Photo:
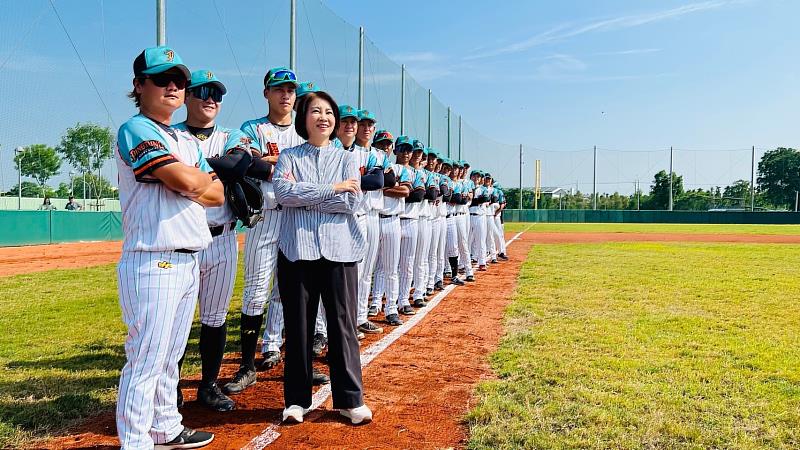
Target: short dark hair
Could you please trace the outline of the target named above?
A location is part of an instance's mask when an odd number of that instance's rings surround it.
[[[298,135],[304,139],[308,140],[308,131],[306,128],[306,118],[308,111],[308,106],[312,100],[318,97],[328,102],[330,105],[335,118],[335,123],[330,138],[332,139],[336,137],[339,125],[340,125],[340,117],[338,105],[335,101],[327,92],[322,91],[318,91],[307,94],[304,99],[298,107],[297,114],[295,120],[295,129]]]
[[[138,109],[141,105],[141,94],[137,93],[135,87],[127,94],[127,97],[133,100]],[[137,77],[133,80],[139,79],[141,84],[143,82],[144,78]]]

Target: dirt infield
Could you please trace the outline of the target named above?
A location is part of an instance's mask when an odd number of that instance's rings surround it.
[[[121,241],[113,242],[94,242],[0,248],[0,276],[9,276],[19,274],[61,269],[88,267],[112,263],[118,261],[121,250]],[[578,233],[560,232],[535,232],[527,235],[535,243],[547,244],[552,243],[593,243],[638,241],[671,242],[772,243],[800,244],[800,235],[767,235],[733,234],[649,233],[608,232],[604,233],[582,232]],[[243,235],[239,237],[241,247]]]
[[[276,430],[282,435],[268,448],[436,448],[463,447],[468,433],[460,420],[470,408],[472,391],[477,381],[492,376],[487,357],[496,347],[502,332],[503,311],[514,291],[520,267],[533,243],[530,235],[524,235],[509,247],[510,262],[492,265],[489,272],[478,272],[478,281],[468,288],[458,288],[449,293],[430,314],[375,359],[363,372],[367,404],[374,410],[374,423],[354,428],[332,410],[330,399],[318,410],[309,414],[303,424],[282,426]],[[280,415],[282,408],[282,376],[283,364],[267,372],[260,372],[258,385],[235,397],[238,409],[229,413],[213,413],[193,403],[197,378],[180,382],[188,404],[182,411],[186,425],[216,432],[216,438],[210,449],[239,448],[246,445]],[[117,445],[113,412],[89,421],[69,436],[38,443],[40,448],[113,448]],[[236,371],[237,353],[226,356],[222,371],[223,383]],[[368,336],[361,348],[367,348],[384,335]],[[328,369],[320,360],[314,364],[324,371]],[[386,327],[381,315],[377,321]]]

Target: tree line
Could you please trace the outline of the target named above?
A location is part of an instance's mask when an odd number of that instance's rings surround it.
[[[20,188],[24,197],[40,197],[66,198],[72,195],[82,197],[86,192],[86,197],[94,199],[99,202],[101,198],[117,198],[117,190],[108,180],[98,173],[103,165],[112,155],[113,135],[109,128],[90,123],[83,124],[79,123],[67,129],[56,147],[51,147],[45,144],[34,144],[23,147],[14,157],[15,168],[25,177],[32,178],[36,182],[24,181],[7,192],[8,196],[18,196]],[[62,182],[55,189],[46,183],[55,176],[62,173],[62,165],[65,160],[75,171],[70,171],[70,179],[68,183]]]
[[[754,202],[755,210],[795,210],[795,204],[800,187],[800,150],[780,147],[764,154],[758,163]],[[712,209],[749,209],[751,204],[751,184],[749,180],[738,180],[728,186],[720,186],[703,189],[685,190],[682,176],[672,172],[673,210],[705,211]],[[670,175],[662,170],[656,173],[647,193],[640,189],[630,195],[598,193],[597,209],[620,210],[669,210]],[[559,196],[542,195],[538,202],[538,209],[592,209],[592,194],[574,191],[565,195]],[[519,188],[509,188],[505,190],[509,209],[519,209]],[[525,209],[533,208],[534,200],[534,189],[524,188],[522,201]]]

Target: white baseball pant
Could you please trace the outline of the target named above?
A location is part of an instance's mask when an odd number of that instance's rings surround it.
[[[416,249],[414,260],[415,262],[413,266],[414,270],[413,280],[414,292],[413,299],[423,299],[427,288],[429,275],[429,262],[432,232],[431,227],[432,220],[428,217],[421,217],[418,222],[418,227]]]
[[[196,305],[199,282],[199,268],[197,255],[170,251],[160,252],[135,252],[125,251],[122,255],[117,268],[119,298],[123,319],[128,331],[125,343],[126,362],[121,372],[116,411],[117,430],[122,448],[152,448],[154,444],[166,443],[173,439],[183,430],[182,417],[177,408],[178,362],[186,346]]]
[[[220,327],[225,323],[233,292],[237,268],[238,257],[237,236],[235,228],[214,237],[209,247],[199,252],[199,290],[198,294],[200,322],[205,325],[212,327]]]
[[[375,273],[372,295],[372,304],[381,309],[382,297],[386,295],[386,304],[385,315],[397,314],[397,299],[399,288],[398,266],[400,258],[401,229],[399,216],[380,217],[380,239],[378,253],[378,262]]]
[[[358,265],[359,284],[358,291],[357,325],[364,324],[368,319],[368,306],[370,290],[372,286],[373,276],[378,258],[378,250],[381,236],[380,221],[377,210],[370,210],[368,213],[357,218],[358,224],[365,236],[366,240],[366,252],[364,258]]]
[[[486,221],[484,215],[476,215],[470,214],[471,230],[472,231],[471,238],[471,254],[473,258],[477,259],[478,265],[481,266],[486,266]]]

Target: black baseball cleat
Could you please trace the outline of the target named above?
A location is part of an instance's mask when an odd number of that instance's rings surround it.
[[[327,346],[328,342],[327,337],[320,333],[316,333],[313,337],[312,351],[314,355],[318,357],[322,355],[323,352]]]
[[[465,283],[461,279],[457,277],[453,277],[451,280],[451,284],[459,286],[463,286]]]
[[[378,315],[380,311],[377,305],[371,305],[369,308],[368,313],[368,317],[374,317]]]
[[[204,447],[213,441],[214,435],[208,432],[193,430],[185,426],[183,430],[177,437],[167,443],[154,445],[154,449],[158,449],[162,450],[167,449],[190,449]]]
[[[443,282],[441,281],[437,281],[434,286],[434,290],[439,291],[445,290],[444,289]]]
[[[472,275],[470,275],[466,277],[466,281],[469,282],[474,282],[475,280],[474,276]]]
[[[394,326],[399,326],[403,324],[402,320],[399,318],[398,314],[390,314],[385,317],[385,318],[388,324]]]
[[[498,259],[503,261],[507,261],[510,259],[503,253],[501,253],[498,255]]]
[[[232,411],[235,407],[234,401],[224,394],[216,383],[204,384],[206,383],[201,383],[198,388],[197,395],[198,402],[214,410],[221,412]]]
[[[419,308],[427,306],[427,302],[423,299],[415,299],[413,305],[415,307]]]
[[[489,262],[492,264],[497,264],[498,262],[498,260],[497,259],[493,259]]]
[[[184,405],[184,401],[182,391],[178,386],[176,395],[177,403],[177,408],[182,408]]]
[[[256,383],[256,372],[245,366],[241,366],[231,381],[223,386],[223,392],[228,395],[237,394],[243,391]]]
[[[282,361],[281,353],[278,351],[268,351],[263,354],[263,360],[259,364],[258,369],[263,371],[271,369],[277,365]]]
[[[312,381],[313,385],[320,385],[329,384],[330,380],[329,376],[315,368],[312,368]]]
[[[398,308],[399,313],[405,315],[415,315],[416,313],[413,308],[409,305],[405,305]]]
[[[428,288],[426,291],[425,295],[428,296],[430,296],[434,294],[434,289],[432,288]]]
[[[373,334],[379,334],[383,332],[383,329],[372,322],[368,320],[357,327],[357,331],[364,333]]]

